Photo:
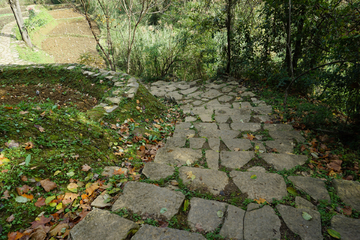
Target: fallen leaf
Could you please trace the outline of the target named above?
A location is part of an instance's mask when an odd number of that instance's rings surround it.
[[[297,196],[298,195],[297,190],[292,187],[287,187],[287,191],[291,194]]]
[[[8,240],[16,240],[21,239],[24,235],[23,233],[19,232],[9,232],[8,235]]]
[[[20,196],[22,196],[30,200],[30,201],[35,197],[32,195],[23,194]]]
[[[27,182],[28,180],[26,176],[24,175],[22,175],[21,178],[22,181]]]
[[[21,195],[25,193],[29,193],[28,192],[33,190],[33,188],[27,185],[23,185],[23,186],[19,188],[20,187],[16,188],[16,193],[17,191],[18,195]]]
[[[99,188],[97,181],[96,183],[94,183],[89,187],[85,189],[87,190],[85,190],[88,195],[91,196],[94,191]]]
[[[30,112],[26,111],[20,111],[19,114],[24,115],[24,114],[28,114]]]
[[[56,183],[53,182],[48,179],[43,179],[45,180],[41,180],[40,183],[42,187],[43,187],[46,192],[48,192],[56,188],[57,187]]]
[[[86,215],[91,211],[88,211],[89,209],[88,210],[84,208],[83,209],[81,213],[79,213],[80,218],[81,216],[80,221],[84,218],[86,217]]]
[[[15,218],[14,214],[13,214],[7,218],[6,221],[8,222],[12,222]]]
[[[54,176],[58,175],[58,174],[62,172],[60,170],[56,170],[58,171],[55,171]]]
[[[327,164],[327,166],[329,169],[333,169],[334,171],[339,172],[341,171],[341,168],[342,160],[332,160],[331,162]]]
[[[2,196],[1,199],[9,199],[10,197],[9,191],[7,190],[5,190],[3,194],[3,198]]]
[[[341,237],[340,233],[332,229],[328,229],[327,231],[331,237],[333,237],[337,239],[340,239]]]
[[[254,202],[255,200],[258,204],[262,204],[266,202],[266,200],[265,199],[260,197],[259,199],[254,199]]]
[[[17,196],[15,199],[16,202],[21,203],[25,203],[31,200],[29,200],[29,199],[23,196]]]
[[[121,168],[117,169],[119,170],[114,170],[113,175],[120,175],[125,174],[125,170],[124,170]]]
[[[31,228],[35,229],[36,228],[39,226],[44,225],[50,222],[52,218],[51,217],[47,218],[43,215],[42,214],[40,218],[36,218],[34,222],[31,222],[32,226],[31,224]]]
[[[222,218],[224,215],[223,211],[219,210],[218,212],[217,210],[217,216],[220,218]]]
[[[55,199],[57,197],[55,196],[50,196],[45,199],[45,204],[47,204],[47,205],[51,203],[51,201]]]
[[[249,178],[254,179],[258,178],[257,177],[256,175],[253,175]]]
[[[13,140],[9,140],[9,141],[5,143],[5,146],[9,148],[16,148],[20,146],[21,145]]]
[[[160,210],[160,214],[165,214],[163,213],[167,212],[167,208],[163,208]]]
[[[30,234],[30,239],[39,240],[45,240],[47,235],[47,231],[45,230],[44,226],[40,225],[41,226],[36,227],[31,235]]]
[[[252,140],[256,137],[255,136],[251,134],[247,133],[247,139]]]
[[[45,206],[46,205],[45,200],[45,198],[41,197],[39,198],[38,198],[37,202],[35,204],[36,208],[37,207]]]
[[[312,218],[312,216],[306,212],[302,212],[302,216],[305,220],[310,221]]]
[[[188,207],[190,203],[189,200],[185,200],[184,203],[184,211],[187,211]]]
[[[191,166],[191,162],[189,159],[187,160],[186,161],[187,166]]]
[[[304,145],[302,145],[300,150],[301,150],[302,153],[306,148],[306,146]]]
[[[64,231],[69,228],[69,225],[66,223],[59,223],[57,226],[52,229],[49,233],[50,236],[55,236],[60,235],[66,232]]]
[[[39,125],[34,125],[34,127],[35,127],[41,132],[45,132],[45,129]]]
[[[32,149],[34,146],[35,145],[31,142],[27,142],[26,144],[25,142],[25,149],[28,150]]]
[[[85,164],[82,166],[82,171],[85,171],[86,172],[90,170],[91,168],[89,165]]]
[[[63,204],[66,205],[73,202],[79,195],[80,194],[72,193],[67,192],[67,194],[66,192],[62,201]]]
[[[348,216],[351,216],[352,212],[352,210],[351,206],[344,206],[346,207],[342,208],[344,214]]]
[[[75,183],[71,183],[67,185],[67,189],[72,192],[76,193],[77,191],[78,185]]]
[[[192,172],[193,171],[188,171],[190,172],[186,172],[187,178],[187,179],[191,179],[192,182],[196,177]]]
[[[234,151],[240,151],[240,148],[234,148]]]

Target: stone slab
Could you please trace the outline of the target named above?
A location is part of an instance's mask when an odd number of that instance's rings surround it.
[[[265,142],[266,146],[271,147],[269,148],[275,149],[280,153],[292,153],[293,151],[294,145],[292,141],[290,140],[285,139],[285,140],[266,141]]]
[[[210,149],[218,152],[220,148],[220,139],[218,138],[208,138],[208,142]]]
[[[268,163],[274,166],[276,170],[281,170],[285,169],[287,170],[292,168],[296,166],[304,164],[307,161],[308,157],[304,155],[283,154],[270,153],[260,153],[260,157],[262,158]]]
[[[330,203],[330,197],[328,192],[325,186],[325,184],[323,180],[315,178],[298,176],[289,176],[288,179],[289,180],[295,185],[295,187],[300,189],[306,192],[307,193],[317,201],[322,200],[326,200]]]
[[[280,230],[281,222],[275,212],[270,206],[267,205],[259,209],[246,212],[244,222],[244,239],[281,239],[281,235]]]
[[[251,119],[251,115],[250,114],[244,115],[245,114],[240,114],[238,115],[232,115],[231,118],[232,122],[235,123],[249,123]]]
[[[105,191],[101,193],[91,204],[92,207],[101,208],[103,208],[108,207],[112,205],[110,202],[107,202],[108,199],[111,199],[111,197],[108,193],[107,195],[107,191]]]
[[[71,239],[73,240],[96,239],[117,239],[121,240],[127,237],[130,230],[139,228],[139,226],[133,222],[129,220],[123,218],[115,214],[113,214],[108,211],[94,208],[85,218],[73,227],[70,231]],[[116,229],[116,231],[113,230]]]
[[[252,146],[250,140],[246,139],[229,139],[223,138],[222,140],[225,144],[231,151],[248,150],[253,147]]]
[[[221,102],[226,102],[230,101],[235,97],[227,95],[224,95],[220,97],[217,99]]]
[[[102,171],[102,176],[108,176],[109,178],[113,176],[114,171],[118,171],[120,168],[121,167],[113,166],[106,166],[104,169],[103,173]],[[124,175],[126,175],[128,171],[128,169],[126,168],[121,168],[121,169],[124,173]]]
[[[217,152],[213,150],[206,150],[205,154],[206,158],[206,160],[208,168],[218,170],[219,168],[219,152]]]
[[[358,182],[351,181],[340,179],[334,179],[333,181],[335,189],[336,190],[338,195],[344,203],[348,204],[348,205],[352,206],[352,208],[358,211],[360,211],[360,200],[359,202],[360,196],[360,183]]]
[[[189,225],[192,231],[199,231],[200,228],[205,232],[211,232],[218,228],[223,221],[223,217],[218,217],[218,211],[221,211],[225,215],[226,208],[227,204],[220,202],[198,198],[192,198],[190,201],[191,208],[187,220]]]
[[[229,180],[225,172],[212,169],[205,169],[190,167],[181,167],[179,170],[179,176],[182,180],[184,184],[189,186],[189,188],[194,190],[197,189],[209,192],[214,195],[219,195],[220,191],[224,190],[229,181]],[[192,180],[191,176],[195,176]]]
[[[144,224],[140,229],[131,239],[132,240],[166,240],[164,239],[173,240],[204,240],[207,239],[200,234],[198,233],[193,233],[183,230],[179,230],[170,228],[166,228],[156,227],[150,225]]]
[[[217,90],[214,89],[210,89],[212,90],[207,91],[200,96],[211,99],[218,97],[222,95],[222,93]]]
[[[295,203],[297,208],[304,209],[306,209],[317,210],[316,206],[315,206],[310,202],[301,197],[297,196],[295,198]]]
[[[319,212],[313,210],[307,209],[300,209],[294,208],[290,206],[280,204],[276,206],[276,207],[280,213],[285,223],[290,230],[294,233],[300,235],[301,239],[316,240],[322,240],[323,238],[321,230],[321,217]],[[303,212],[307,213],[313,218],[309,221],[305,220],[302,216]]]
[[[184,90],[179,91],[179,93],[183,95],[187,95],[194,92],[199,88],[197,87],[191,87],[193,88],[189,88]]]
[[[272,106],[260,106],[256,107],[253,107],[252,109],[255,113],[260,114],[266,115],[272,113]]]
[[[266,130],[273,131],[290,131],[294,130],[293,126],[288,124],[264,124],[263,128]]]
[[[219,116],[215,116],[215,121],[218,123],[225,123],[229,121],[230,117],[230,115],[217,115]]]
[[[117,199],[113,205],[112,211],[116,211],[121,209],[126,208],[130,210],[135,213],[142,215],[146,213],[158,217],[163,216],[167,219],[171,219],[177,213],[183,202],[185,197],[181,192],[169,190],[169,189],[159,187],[154,185],[141,182],[128,182],[125,186],[122,195]],[[160,211],[165,208],[167,210],[163,213],[160,213]]]
[[[234,130],[223,130],[219,131],[213,134],[217,137],[220,137],[222,139],[226,139],[224,138],[231,139],[236,138],[240,135],[240,131]]]
[[[258,123],[247,123],[233,122],[232,124],[231,122],[231,127],[233,130],[246,131],[254,132],[259,130],[261,129],[261,125]]]
[[[187,164],[187,161],[190,161],[190,163],[193,163],[202,157],[202,153],[201,150],[196,150],[184,148],[170,147],[165,147],[167,146],[160,148],[157,152],[154,162],[159,163],[165,164],[169,164],[173,166],[175,166]]]
[[[157,180],[164,179],[174,174],[174,167],[164,164],[153,162],[149,162],[145,164],[145,165],[142,172],[147,178],[157,181]]]
[[[296,141],[301,142],[305,142],[306,139],[298,132],[294,130],[290,131],[269,131],[269,134],[272,138],[276,139],[291,140],[296,139]]]
[[[227,212],[225,220],[220,232],[220,235],[227,238],[232,239],[243,239],[243,227],[244,221],[245,211],[240,208],[230,205],[229,205],[227,209]]]
[[[359,239],[360,233],[360,219],[355,219],[343,216],[344,215],[336,215],[332,217],[331,222],[331,228],[340,233],[341,239],[344,240],[352,240]]]
[[[189,139],[190,143],[190,148],[193,149],[202,149],[203,146],[206,141],[206,139],[204,138],[191,138]]]
[[[219,125],[219,129],[222,130],[231,130],[230,127],[231,126],[227,123],[220,123]]]
[[[266,171],[266,169],[260,166],[256,166],[252,167],[246,170],[249,172],[261,172],[265,173]]]
[[[282,176],[275,173],[250,172],[241,172],[232,170],[230,173],[230,177],[232,177],[235,184],[240,190],[242,192],[248,194],[248,198],[252,199],[256,199],[263,198],[271,204],[274,198],[280,200],[287,195],[286,185],[284,180]],[[256,175],[255,180],[250,177]]]
[[[177,136],[169,138],[170,139],[167,139],[166,143],[166,147],[180,147],[180,148],[185,146],[187,138],[185,137],[187,136],[182,136],[178,134],[177,135]]]
[[[232,169],[239,169],[249,162],[255,156],[254,152],[247,151],[243,151],[233,152],[235,151],[230,152],[226,151],[223,151],[220,153],[221,165]]]

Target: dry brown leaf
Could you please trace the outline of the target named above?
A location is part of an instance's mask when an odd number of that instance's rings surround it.
[[[36,127],[40,132],[44,132],[46,130],[44,128],[39,125],[34,125],[34,127]]]
[[[342,209],[344,214],[348,216],[350,216],[352,214],[352,210],[351,206],[346,206]]]
[[[114,170],[113,175],[120,175],[125,174],[125,171],[121,168],[117,169],[119,170]]]
[[[66,192],[62,201],[63,204],[66,205],[73,202],[79,195],[79,194],[67,192],[67,194]]]
[[[90,196],[92,195],[95,190],[99,188],[99,186],[97,182],[95,183],[93,183],[90,187],[86,189],[86,193]]]
[[[32,195],[23,194],[20,196],[22,196],[31,200],[35,197]]]
[[[28,150],[33,148],[34,146],[35,145],[31,142],[26,142],[25,145],[25,149]]]
[[[11,222],[16,219],[15,218],[14,214],[13,213],[12,215],[7,218],[6,221],[10,223]]]
[[[251,134],[247,133],[247,139],[252,140],[256,137],[255,136]]]
[[[2,199],[6,199],[10,198],[9,191],[7,190],[5,190],[4,194],[3,192],[3,197],[0,198]]]
[[[24,175],[22,175],[21,178],[22,181],[27,182],[28,180],[26,176]]]
[[[56,188],[57,187],[56,183],[53,182],[48,179],[43,179],[45,180],[41,180],[40,183],[42,187],[43,187],[46,192],[48,192]]]
[[[85,164],[82,166],[82,171],[85,171],[86,172],[90,170],[91,168],[89,165]]]
[[[36,227],[33,232],[30,236],[31,239],[36,240],[45,240],[47,235],[46,231],[44,226],[40,225],[41,226]]]
[[[333,169],[334,171],[339,172],[341,171],[341,168],[342,160],[332,160],[331,162],[327,164],[327,166],[329,169]]]
[[[258,204],[262,204],[266,202],[266,200],[265,199],[260,197],[259,199],[254,199],[254,202],[255,200]]]
[[[37,202],[35,204],[36,208],[37,207],[45,206],[46,205],[45,200],[45,198],[41,197],[39,198],[38,198]]]
[[[21,145],[13,140],[11,140],[5,143],[6,148],[7,147],[10,148],[16,148],[20,146]]]
[[[39,226],[44,225],[45,225],[45,224],[50,222],[52,218],[51,217],[47,218],[43,215],[42,214],[40,218],[36,218],[34,222],[31,222],[32,226],[30,227],[33,228],[33,229]]]
[[[19,188],[20,187],[16,188],[16,190],[19,196],[20,195],[21,195],[28,192],[33,190],[33,188],[27,185],[23,185],[23,186]]]
[[[60,223],[49,232],[50,236],[55,236],[60,235],[63,228],[64,228],[68,229],[69,227],[70,226],[66,223]]]
[[[30,112],[26,111],[20,111],[19,114],[24,115],[24,114],[28,114]]]

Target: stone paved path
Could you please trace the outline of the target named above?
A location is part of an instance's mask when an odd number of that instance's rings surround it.
[[[238,82],[216,83],[208,82],[204,85],[194,82],[178,82],[170,83],[159,81],[147,86],[153,95],[177,102],[188,116],[185,121],[176,125],[173,136],[166,141],[166,145],[158,151],[154,161],[145,165],[142,173],[148,178],[155,181],[174,175],[177,168],[180,180],[191,190],[198,190],[214,196],[223,195],[227,186],[234,185],[250,199],[263,199],[270,203],[288,196],[287,186],[283,176],[266,170],[270,167],[276,170],[291,169],[306,162],[309,158],[304,155],[295,155],[293,151],[296,143],[304,142],[305,138],[290,125],[280,124],[271,124],[269,115],[272,111],[272,107],[267,105],[244,87],[240,87]],[[199,198],[192,198],[186,220],[191,232],[166,228],[158,228],[145,224],[140,225],[103,210],[95,210],[83,220],[86,224],[81,223],[71,230],[72,239],[124,239],[128,232],[136,233],[131,239],[205,239],[203,234],[220,230],[220,234],[228,239],[284,239],[279,229],[283,225],[302,239],[323,239],[320,214],[314,204],[298,195],[295,199],[295,206],[279,204],[274,207],[250,203],[245,210],[227,203]],[[137,214],[170,220],[181,211],[186,196],[178,189],[176,181],[172,180],[165,188],[142,182],[130,182],[125,185],[123,193],[112,206],[113,211],[126,208]],[[298,171],[299,176],[288,177],[287,181],[292,182],[295,188],[309,194],[313,203],[320,200],[331,201],[323,180],[304,176]],[[331,220],[331,227],[340,233],[343,239],[357,239],[360,234],[360,220],[337,215]],[[359,211],[360,183],[341,180],[335,180],[334,185],[341,199]],[[91,205],[96,208],[104,208],[110,205],[97,201]],[[303,218],[304,212],[312,217],[310,222]],[[96,232],[90,230],[97,224],[102,227]],[[249,140],[249,135],[254,137]]]

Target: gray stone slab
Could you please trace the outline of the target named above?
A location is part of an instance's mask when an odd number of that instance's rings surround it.
[[[211,122],[213,121],[212,116],[212,114],[201,113],[203,114],[198,114],[198,115],[202,122]]]
[[[315,206],[310,202],[301,197],[297,196],[295,198],[295,203],[297,208],[302,209],[306,209],[317,210],[316,206]]]
[[[242,192],[248,194],[248,198],[252,199],[256,199],[263,198],[271,204],[274,198],[280,200],[287,195],[286,185],[284,180],[282,176],[275,173],[250,172],[241,172],[232,170],[230,173],[230,177],[232,177],[235,184],[240,190]],[[256,178],[250,178],[255,174]]]
[[[181,192],[171,190],[166,188],[162,188],[154,185],[141,182],[128,182],[125,186],[122,194],[115,202],[112,207],[112,211],[116,211],[121,209],[126,208],[130,210],[135,213],[142,215],[146,213],[158,217],[163,216],[167,219],[171,219],[178,211],[182,204],[185,197]],[[165,208],[167,210],[163,212]]]
[[[255,94],[251,92],[245,92],[240,94],[242,95],[240,96],[250,96],[251,97],[255,96]]]
[[[268,163],[274,166],[275,169],[280,170],[286,169],[287,170],[292,168],[296,166],[304,164],[307,161],[308,157],[304,155],[281,154],[270,153],[261,153],[260,156],[262,158]]]
[[[181,100],[183,97],[183,95],[182,95],[177,92],[170,92],[169,91],[168,96],[173,98],[177,101]]]
[[[313,210],[307,209],[300,209],[294,208],[290,206],[280,204],[276,206],[276,207],[280,213],[285,223],[290,230],[294,233],[300,235],[301,239],[308,240],[322,240],[323,238],[321,230],[321,217],[319,212]],[[303,212],[307,213],[313,218],[309,221],[305,220],[302,216]]]
[[[114,171],[118,171],[120,168],[121,167],[113,166],[106,166],[104,169],[103,173],[102,171],[102,176],[108,176],[109,178],[113,176]],[[121,168],[121,169],[124,173],[126,175],[128,171],[128,169],[126,168]]]
[[[240,208],[230,205],[229,205],[227,209],[227,212],[225,220],[220,232],[220,235],[227,238],[232,239],[243,239],[243,228],[245,211]]]
[[[260,172],[265,173],[266,171],[266,169],[260,166],[256,166],[252,167],[246,170],[249,172]]]
[[[267,144],[265,145],[273,149],[275,149],[280,153],[292,153],[293,151],[294,145],[292,141],[287,139],[277,139],[279,140],[271,141],[266,141],[263,143]]]
[[[244,222],[244,239],[281,239],[281,235],[280,230],[281,222],[275,212],[270,206],[267,205],[259,209],[248,212],[246,212]]]
[[[212,138],[216,138],[219,137],[219,131],[217,128],[219,127],[214,123],[194,123],[195,128],[198,130],[198,133],[200,137]]]
[[[199,88],[197,87],[193,87],[191,88],[179,91],[179,93],[183,95],[187,95],[194,92]]]
[[[219,125],[219,129],[222,130],[231,130],[230,127],[231,126],[227,123],[220,123]]]
[[[201,228],[205,232],[211,232],[218,228],[223,221],[223,217],[219,217],[218,214],[219,210],[224,216],[225,214],[227,204],[225,203],[210,200],[206,200],[199,198],[192,198],[190,201],[191,208],[187,220],[190,227],[192,231],[199,231]]]
[[[170,147],[161,147],[157,152],[154,162],[159,163],[165,164],[169,164],[173,166],[183,165],[187,163],[188,160],[191,163],[193,163],[202,157],[202,155],[201,150],[196,150],[184,148]]]
[[[127,237],[129,232],[133,229],[137,229],[140,227],[138,225],[131,221],[121,217],[108,211],[94,208],[85,218],[73,227],[70,231],[70,235],[72,240],[97,239],[108,239],[121,240]],[[116,229],[116,231],[113,230]]]
[[[271,113],[272,113],[272,106],[259,106],[257,107],[253,107],[252,109],[255,113],[260,114],[267,115]]]
[[[212,90],[207,91],[200,96],[211,99],[218,97],[222,95],[222,93],[217,90],[214,89],[210,89]]]
[[[213,108],[211,109],[218,108],[223,108],[224,106],[225,105],[221,104],[220,103],[217,99],[213,99],[206,103],[207,108]]]
[[[191,105],[198,106],[200,105],[203,104],[203,101],[197,100],[191,103],[193,104]]]
[[[229,95],[224,95],[220,97],[217,99],[221,102],[227,102],[231,101],[234,97]]]
[[[191,128],[192,124],[188,122],[179,122],[181,123],[177,123],[175,126],[175,128],[174,132],[180,132],[185,130],[189,130]]]
[[[226,185],[227,185],[229,180],[225,172],[212,169],[205,169],[189,167],[181,167],[179,170],[179,176],[182,180],[184,184],[188,185],[190,189],[198,189],[209,192],[214,195],[219,195],[220,191],[224,190]],[[192,178],[193,175],[196,178]]]
[[[190,116],[185,118],[185,122],[193,122],[197,120],[197,118],[195,117]]]
[[[251,116],[250,114],[246,115],[242,115],[238,114],[240,115],[232,115],[231,118],[232,122],[235,123],[246,123],[250,122]]]
[[[241,102],[240,104],[240,108],[243,109],[249,109],[253,108],[250,103],[251,102]]]
[[[215,116],[219,116],[226,115],[224,116],[239,114],[239,110],[234,109],[229,107],[220,106],[218,107],[214,107],[214,110]]]
[[[240,135],[240,131],[236,130],[221,130],[219,131],[214,134],[216,138],[217,137],[220,137],[222,139],[226,139],[224,138],[231,139],[236,138]]]
[[[270,117],[267,115],[255,115],[253,116],[254,122],[259,122],[263,123],[269,121],[270,121]]]
[[[360,233],[360,219],[355,219],[351,218],[341,215],[336,215],[332,217],[331,222],[331,228],[338,232],[340,235],[342,240],[352,240],[359,239]]]
[[[288,178],[295,186],[295,187],[300,189],[306,192],[307,193],[317,201],[322,200],[326,200],[330,203],[330,197],[326,188],[323,180],[315,178],[298,176],[289,176]]]
[[[91,204],[92,207],[101,208],[103,208],[108,207],[112,205],[111,203],[106,200],[111,199],[111,197],[108,193],[107,195],[107,191],[105,191],[101,193]]]
[[[291,131],[269,131],[269,134],[272,138],[277,139],[281,139],[285,141],[286,140],[291,140],[296,139],[296,141],[301,142],[305,142],[305,138],[297,131],[293,130]]]
[[[181,131],[174,131],[173,137],[176,138],[191,138],[195,136],[195,130],[183,130]]]
[[[166,240],[164,239],[173,240],[204,240],[207,239],[200,234],[198,233],[193,233],[183,230],[179,230],[170,228],[166,228],[156,227],[150,225],[144,224],[136,234],[130,239],[133,240]]]
[[[258,209],[262,206],[261,205],[256,203],[251,203],[247,205],[247,210],[248,212],[253,210]]]
[[[252,146],[250,140],[246,139],[231,139],[223,138],[222,140],[225,144],[231,151],[248,150],[253,147]]]
[[[261,128],[261,124],[259,123],[247,123],[233,122],[232,124],[231,122],[231,127],[233,130],[246,131],[254,132],[260,130]]]
[[[208,138],[208,142],[210,149],[215,151],[219,152],[220,148],[220,139],[218,138]]]
[[[115,104],[119,104],[120,100],[121,102],[121,97],[109,97],[107,98],[106,99],[106,100],[111,102]]]
[[[247,151],[231,152],[225,151],[223,151],[220,153],[221,165],[232,169],[238,169],[242,167],[250,161],[255,156],[254,152]]]
[[[354,209],[358,211],[360,211],[360,200],[359,202],[360,196],[360,183],[352,181],[340,179],[334,179],[333,181],[335,189],[336,190],[338,195],[344,203],[348,204],[349,205]]]
[[[191,138],[189,139],[190,143],[190,148],[193,149],[202,149],[203,146],[206,141],[206,139],[204,138]]]
[[[172,137],[168,139],[167,139],[166,143],[166,147],[181,147],[185,146],[186,142],[186,136],[182,136],[178,137],[174,136],[176,137]],[[177,134],[175,135],[179,135],[181,134]]]
[[[227,93],[232,91],[234,88],[233,86],[227,86],[225,87],[224,87],[220,90],[224,93]]]
[[[164,164],[152,162],[149,162],[145,164],[145,165],[142,172],[147,178],[157,181],[158,180],[163,179],[174,174],[174,167]]]
[[[219,168],[219,152],[217,152],[213,150],[206,150],[205,154],[206,158],[206,160],[208,168],[218,170]]]
[[[265,153],[266,151],[266,149],[262,141],[251,141],[255,143],[254,147],[255,151],[256,152],[261,153]]]
[[[184,96],[184,99],[200,99],[198,100],[202,99],[201,93],[202,94],[203,92],[201,91],[198,91],[194,92],[190,94]]]
[[[215,121],[218,123],[224,123],[228,122],[229,118],[230,120],[230,115],[217,115],[219,116],[215,116]]]

